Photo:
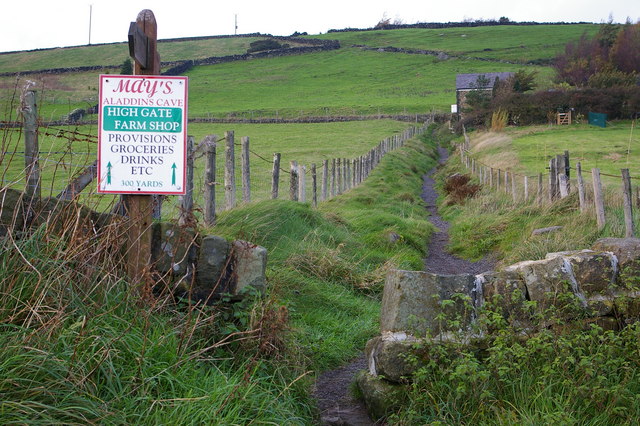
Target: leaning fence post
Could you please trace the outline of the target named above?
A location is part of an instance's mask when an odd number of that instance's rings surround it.
[[[241,158],[242,168],[242,180],[243,198],[243,202],[248,203],[251,201],[250,178],[250,164],[249,137],[245,136],[241,138],[242,146]]]
[[[205,171],[204,194],[204,221],[207,226],[211,226],[215,224],[216,214],[216,201],[215,197],[216,185],[216,142],[218,138],[217,135],[211,135],[206,137],[204,141],[206,148],[206,162]]]
[[[273,160],[272,180],[272,184],[271,199],[278,199],[279,181],[280,165],[281,153],[274,153]]]
[[[41,183],[39,165],[39,150],[38,133],[37,116],[36,95],[34,90],[27,90],[22,97],[21,111],[24,121],[25,159],[26,183],[25,193],[29,210],[28,217],[30,221],[33,211],[33,204],[39,202],[41,195]]]
[[[317,175],[316,164],[312,162],[311,166],[312,184],[312,203],[313,207],[317,207]]]
[[[185,194],[181,198],[181,213],[178,221],[179,225],[185,225],[193,223],[193,188],[194,174],[193,170],[194,158],[194,136],[187,136],[186,153],[186,179]]]
[[[632,194],[631,179],[629,169],[621,169],[622,175],[623,202],[624,204],[625,230],[625,238],[634,238],[634,225],[633,221],[632,200]]]
[[[298,201],[298,167],[296,161],[291,161],[290,164],[290,200],[294,201]]]
[[[542,206],[543,200],[543,174],[539,172],[538,177],[537,198],[537,202],[538,206]]]
[[[577,162],[576,164],[577,180],[579,200],[580,210],[582,212],[586,211],[585,191],[584,180],[582,174],[581,166],[581,162]]]
[[[593,168],[592,171],[593,186],[594,192],[594,200],[598,230],[600,230],[605,226],[606,222],[604,206],[604,202],[602,190],[602,186],[600,176],[600,170],[597,168]]]
[[[231,209],[235,207],[236,201],[235,167],[235,154],[234,131],[226,131],[225,134],[226,143],[225,154],[226,159],[225,162],[225,172],[224,176],[225,186],[225,199],[226,209]]]

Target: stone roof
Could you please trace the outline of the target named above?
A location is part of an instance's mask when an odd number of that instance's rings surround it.
[[[493,87],[496,77],[500,80],[506,79],[514,74],[513,72],[492,72],[490,73],[481,73],[459,74],[456,75],[456,90],[477,89],[479,88],[484,89],[490,89]],[[478,77],[483,76],[487,79],[488,83],[482,87],[477,87]]]

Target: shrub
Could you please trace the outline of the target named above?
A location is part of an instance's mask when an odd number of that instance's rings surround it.
[[[250,43],[250,46],[246,53],[250,53],[271,50],[276,50],[286,48],[290,46],[287,44],[280,44],[277,40],[271,39],[266,39],[262,40],[258,40]]]

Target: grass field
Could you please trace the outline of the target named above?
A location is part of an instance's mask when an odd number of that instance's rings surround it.
[[[390,120],[363,121],[319,124],[217,124],[191,123],[188,128],[188,133],[194,136],[197,145],[206,135],[215,134],[222,140],[226,131],[234,131],[236,144],[240,144],[242,136],[250,137],[252,197],[253,201],[268,199],[271,193],[272,158],[274,153],[281,153],[281,168],[288,171],[291,160],[307,166],[307,181],[310,188],[310,164],[315,163],[320,173],[322,160],[334,158],[354,158],[364,154],[383,139],[405,130],[411,124]],[[96,159],[98,144],[84,141],[70,142],[59,129],[72,131],[77,129],[82,134],[97,135],[96,126],[50,128],[42,131],[40,140],[43,195],[56,196],[64,189],[68,181]],[[21,135],[18,129],[4,132],[0,172],[2,184],[14,188],[24,188],[24,160]],[[197,209],[201,207],[204,193],[204,180],[205,159],[199,155],[194,168],[195,203]],[[101,196],[94,194],[96,185],[92,184],[83,196],[88,203],[105,209],[113,204],[113,196]],[[225,141],[220,141],[217,146],[217,180],[222,183],[224,175]],[[238,199],[242,199],[240,159],[240,148],[236,146],[236,175]],[[177,197],[169,197],[165,204],[166,219],[176,214]],[[280,198],[288,198],[288,175],[282,172],[280,180]],[[218,200],[224,200],[224,186],[216,186]]]
[[[521,128],[511,128],[503,133],[480,132],[472,135],[472,152],[476,153],[479,159],[494,167],[534,176],[541,172],[546,173],[550,157],[569,151],[571,163],[573,168],[580,161],[586,179],[590,179],[591,168],[599,168],[602,173],[619,176],[621,168],[629,168],[632,176],[640,177],[640,133],[637,128],[637,122],[627,121],[608,122],[606,129],[586,124],[576,124],[569,126],[536,126]],[[620,185],[620,180],[611,177],[603,176],[603,183],[616,187]]]
[[[538,26],[501,26],[435,30],[413,29],[324,34],[322,38],[341,39],[343,48],[335,51],[196,67],[187,73],[190,78],[190,117],[296,117],[334,115],[421,113],[432,111],[449,111],[450,105],[455,102],[455,74],[460,73],[528,70],[538,72],[537,83],[540,88],[550,87],[554,75],[550,67],[505,63],[504,60],[516,62],[544,61],[556,55],[567,41],[577,38],[584,32],[592,33],[598,30],[598,25],[542,25]],[[15,77],[0,77],[1,115],[9,117],[7,102],[29,80],[34,81],[39,92],[41,115],[47,119],[59,119],[76,108],[86,108],[97,103],[98,72],[55,75],[35,75],[23,77],[17,83]],[[79,65],[85,60],[92,65],[119,65],[126,57],[126,44],[115,44],[36,52],[24,52],[0,56],[0,72],[23,69]],[[193,41],[182,41],[158,44],[162,60],[191,59],[223,54],[240,53],[249,45],[250,37]],[[370,51],[349,47],[353,44],[361,44],[447,51],[463,57],[440,60],[433,56]],[[492,60],[468,59],[475,57]]]
[[[598,31],[599,26],[595,24],[579,24],[575,25],[547,25],[519,26],[505,25],[489,27],[452,28],[434,29],[408,29],[329,33],[313,37],[339,40],[344,46],[357,45],[365,45],[373,47],[383,47],[390,46],[402,48],[441,51],[458,55],[524,63],[549,60],[562,50],[567,41],[578,38],[584,33],[591,35]]]
[[[128,43],[114,43],[112,44],[82,46],[0,54],[0,72],[16,72],[57,68],[65,68],[85,66],[106,66],[121,65],[129,56]],[[214,56],[222,56],[246,53],[251,42],[263,38],[255,37],[229,37],[198,40],[163,42],[158,43],[158,51],[162,62],[167,62],[191,59],[201,59]]]

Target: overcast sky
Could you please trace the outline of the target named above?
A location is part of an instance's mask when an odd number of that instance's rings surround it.
[[[3,2],[0,14],[0,52],[64,46],[83,45],[89,43],[89,17],[92,4],[91,44],[126,41],[129,22],[134,21],[139,11],[147,8],[153,10],[158,23],[158,38],[165,38],[233,34],[236,14],[239,34],[257,32],[279,35],[289,35],[296,31],[312,34],[325,33],[329,29],[351,27],[365,28],[373,26],[384,16],[407,23],[461,21],[467,19],[497,19],[504,15],[513,21],[566,22],[585,21],[599,23],[608,20],[610,14],[616,22],[623,22],[629,17],[635,23],[640,17],[637,0],[484,0],[460,0],[456,1],[428,0],[296,0],[236,0],[232,1],[158,0],[151,1],[127,0],[9,0]]]

